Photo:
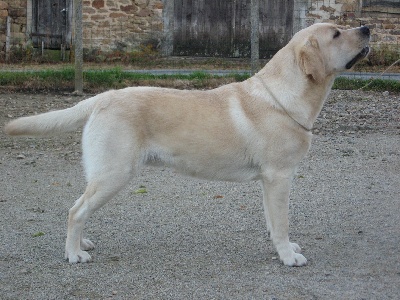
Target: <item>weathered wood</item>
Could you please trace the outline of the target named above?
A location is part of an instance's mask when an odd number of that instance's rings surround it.
[[[40,47],[43,40],[46,49],[60,49],[62,43],[63,44],[70,45],[71,34],[70,31],[70,18],[71,14],[72,0],[50,0],[46,1],[40,0],[32,0],[32,30],[31,34],[33,45],[37,47]]]
[[[6,35],[5,52],[5,60],[8,61],[9,61],[10,57],[10,53],[11,45],[10,41],[11,35],[11,17],[7,16],[6,21]]]
[[[74,93],[79,95],[83,93],[83,45],[82,41],[83,33],[82,6],[82,0],[74,0],[74,18],[75,22],[74,31],[75,68],[75,91]]]
[[[174,55],[209,56],[242,57],[251,57],[251,24],[250,20],[251,0],[174,0],[175,7],[174,14]],[[259,3],[260,34],[260,58],[270,57],[286,44],[292,35],[294,0],[266,0]]]
[[[259,69],[259,14],[259,0],[251,0],[251,17],[250,15],[251,23],[251,70],[252,74],[255,74]]]
[[[171,56],[173,52],[174,30],[174,0],[164,0],[163,19],[164,26],[163,31],[164,37],[162,45],[162,51],[164,56]]]

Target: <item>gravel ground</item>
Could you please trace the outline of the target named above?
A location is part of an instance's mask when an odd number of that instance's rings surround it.
[[[64,244],[68,210],[82,192],[85,184],[80,163],[80,132],[57,138],[33,139],[11,139],[0,132],[0,216],[1,232],[0,255],[0,299],[398,299],[400,292],[400,206],[399,197],[400,167],[400,95],[353,91],[333,91],[315,126],[313,146],[298,170],[292,190],[290,208],[291,240],[300,244],[309,264],[301,268],[289,268],[281,264],[267,236],[262,208],[261,191],[258,183],[239,184],[204,181],[183,177],[168,169],[144,169],[131,185],[92,217],[87,227],[87,235],[97,246],[91,253],[94,261],[88,264],[71,265],[63,260]],[[83,98],[69,96],[37,94],[0,94],[0,124],[19,116],[70,106]],[[148,193],[136,193],[140,187]]]

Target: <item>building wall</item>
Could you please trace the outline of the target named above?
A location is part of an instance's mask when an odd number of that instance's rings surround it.
[[[131,51],[139,48],[140,44],[146,44],[150,43],[156,47],[160,47],[163,27],[162,11],[163,7],[162,0],[83,0],[83,44],[85,48],[92,49],[100,49],[103,51],[118,50],[125,51]],[[32,0],[0,0],[0,56],[4,54],[6,46],[7,22],[7,17],[11,18],[10,30],[11,34],[9,39],[11,46],[26,46],[30,39],[32,16]]]
[[[163,26],[162,14],[163,4],[161,0],[83,0],[83,20],[84,24],[83,31],[83,39],[84,47],[91,48],[98,48],[102,50],[112,50],[131,51],[138,48],[139,44],[151,44],[155,47],[160,46],[161,42]]]
[[[379,1],[371,0],[311,0],[307,16],[307,23],[310,24],[317,22],[328,22],[353,27],[365,25],[372,29],[371,43],[376,45],[387,44],[397,46],[400,54],[400,0],[394,0]]]
[[[83,0],[84,47],[90,49],[132,51],[139,48],[140,44],[151,44],[155,47],[160,47],[163,34],[163,0]],[[316,22],[330,22],[343,25],[355,26],[368,25],[372,30],[372,42],[379,45],[384,44],[392,45],[398,49],[400,44],[400,4],[398,0],[387,0],[383,1],[371,0],[296,0],[295,7],[301,7],[302,11],[295,15],[304,19],[298,27],[307,26]],[[29,39],[32,6],[32,0],[0,0],[0,57],[4,57],[7,28],[6,23],[7,17],[11,17],[11,35],[9,40],[11,44],[25,46]]]
[[[11,17],[11,26],[10,30],[12,35],[12,42],[18,44],[25,43],[26,39],[27,23],[27,0],[0,0],[0,51],[4,51],[7,29],[7,17]]]

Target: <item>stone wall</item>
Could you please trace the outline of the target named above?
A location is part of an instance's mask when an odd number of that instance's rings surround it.
[[[341,0],[312,0],[307,15],[307,23],[310,24],[317,22],[327,22],[354,27],[365,25],[372,29],[371,42],[374,46],[379,46],[383,44],[390,45],[400,53],[400,5],[399,0],[379,1]]]
[[[126,51],[131,51],[135,49],[139,49],[141,44],[146,45],[150,44],[155,47],[160,47],[163,27],[162,13],[163,5],[162,0],[83,0],[83,47],[89,49],[99,49],[103,51],[117,50]],[[32,17],[32,0],[0,0],[0,57],[4,57],[6,47],[7,21],[7,17],[11,17],[10,36],[9,41],[11,46],[19,46],[24,47],[29,43],[30,37]],[[68,13],[72,14],[72,10]]]
[[[83,0],[83,17],[84,27],[83,38],[84,47],[89,48],[98,48],[102,50],[112,50],[131,51],[138,48],[141,44],[144,45],[150,44],[154,47],[160,47],[162,35],[163,25],[162,14],[163,4],[161,0]]]
[[[27,0],[0,0],[0,51],[3,52],[5,51],[5,45],[7,29],[7,17],[11,17],[11,24],[10,30],[11,34],[10,41],[11,45],[20,44],[24,44],[26,40],[27,24]]]

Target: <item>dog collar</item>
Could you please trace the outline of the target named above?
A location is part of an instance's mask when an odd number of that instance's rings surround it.
[[[263,79],[256,75],[257,79],[260,80],[265,89],[267,90],[274,100],[278,105],[284,112],[284,113],[302,128],[306,131],[309,132],[313,131],[312,130],[312,127],[310,128],[307,127],[293,117],[280,102],[274,94],[266,84]]]

